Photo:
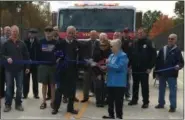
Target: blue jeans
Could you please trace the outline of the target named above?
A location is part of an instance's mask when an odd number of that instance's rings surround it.
[[[23,80],[23,71],[19,72],[13,72],[5,71],[6,83],[6,90],[5,101],[5,105],[10,105],[10,106],[12,105],[13,93],[12,93],[14,86],[14,78],[16,82],[16,93],[15,104],[17,105],[21,105],[22,101],[21,98],[22,100],[22,96]]]
[[[166,86],[166,82],[168,82],[169,88],[170,95],[169,93],[169,95],[170,105],[171,103],[170,108],[176,108],[177,94],[177,78],[168,78],[160,77],[159,80],[159,100],[158,98],[159,105],[164,106],[165,104],[165,94]]]

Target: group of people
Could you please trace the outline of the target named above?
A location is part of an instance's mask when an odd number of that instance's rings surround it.
[[[38,82],[42,83],[42,96],[43,100],[39,109],[45,109],[47,106],[46,102],[48,89],[50,88],[51,103],[50,105],[53,110],[51,114],[57,114],[62,100],[63,98],[65,102],[68,102],[67,111],[73,114],[78,114],[78,111],[74,109],[74,102],[79,100],[75,97],[76,91],[76,84],[78,77],[78,69],[80,65],[79,60],[84,60],[86,64],[83,64],[85,70],[83,84],[83,91],[84,97],[82,103],[89,101],[89,92],[93,83],[93,90],[95,95],[97,107],[104,107],[104,105],[108,104],[108,116],[103,116],[104,119],[122,119],[123,113],[123,103],[124,99],[129,100],[128,105],[138,105],[138,100],[139,84],[141,83],[143,102],[142,108],[149,108],[149,75],[154,67],[155,78],[156,76],[159,80],[159,104],[154,108],[164,108],[165,102],[165,92],[166,82],[168,82],[170,91],[170,108],[169,112],[175,112],[176,108],[177,88],[176,90],[178,72],[184,65],[184,61],[180,50],[176,44],[177,38],[177,34],[170,34],[168,40],[168,44],[159,50],[158,55],[152,41],[148,39],[145,30],[142,28],[138,29],[137,34],[137,39],[132,41],[129,37],[129,29],[124,29],[123,33],[119,32],[115,32],[113,36],[113,40],[109,40],[106,33],[102,33],[98,34],[95,30],[90,31],[90,38],[84,43],[79,42],[76,37],[76,28],[73,26],[69,26],[66,31],[66,38],[64,39],[59,37],[58,32],[58,28],[56,27],[47,26],[44,31],[45,35],[44,39],[38,40],[36,37],[36,30],[32,28],[29,32],[29,37],[27,40],[21,41],[19,37],[19,28],[15,25],[11,27],[4,27],[4,31],[0,41],[0,58],[1,62],[0,66],[1,84],[1,97],[3,97],[5,85],[6,84],[5,99],[5,107],[4,112],[9,112],[11,109],[12,101],[14,94],[14,80],[15,78],[17,88],[15,100],[15,108],[20,111],[24,110],[22,103],[22,97],[27,98],[29,90],[30,73],[32,74],[34,98],[38,99]],[[130,92],[130,79],[132,75],[133,81],[132,99],[130,100],[131,95]],[[83,48],[87,48],[85,54],[81,55]],[[63,52],[59,55],[56,55],[56,51]],[[165,69],[167,68],[172,68],[165,71],[160,71],[161,69]],[[116,115],[113,113],[115,108]],[[38,61],[36,62],[30,62],[32,61]],[[5,84],[2,81],[5,80]]]

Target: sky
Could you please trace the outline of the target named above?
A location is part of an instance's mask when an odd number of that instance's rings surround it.
[[[148,10],[159,10],[164,14],[170,16],[170,17],[175,16],[174,12],[175,4],[176,1],[114,1],[114,4],[115,3],[119,3],[121,7],[123,4],[123,6],[127,5],[136,7],[136,10],[139,11],[146,12]],[[59,8],[64,7],[72,6],[76,3],[113,3],[113,2],[109,1],[100,1],[102,2],[98,1],[50,1],[51,5],[51,11],[58,11]]]

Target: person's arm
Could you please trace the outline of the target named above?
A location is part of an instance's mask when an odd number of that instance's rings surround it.
[[[149,44],[150,48],[149,46],[150,50],[150,60],[148,68],[149,69],[151,70],[155,65],[157,53],[154,45],[150,40],[150,46]]]
[[[180,67],[178,68],[181,69],[184,67],[184,60],[181,52],[180,49],[177,53],[177,63],[179,64],[176,64]]]
[[[10,58],[12,57],[8,56],[7,49],[7,45],[9,45],[5,42],[2,46],[1,52],[1,56],[3,60],[8,60],[6,59]]]
[[[112,64],[113,63],[108,62],[107,67],[107,68],[112,69],[118,71],[122,70],[124,68],[122,67],[128,66],[128,61],[129,63],[128,57],[125,55],[121,55],[120,57],[119,55],[118,61]]]
[[[159,51],[159,52],[157,56],[156,57],[156,61],[155,65],[154,69],[155,67],[154,71],[156,71],[160,69],[161,63],[161,58],[162,60],[161,56],[162,58],[162,51],[163,53],[162,49],[160,50]],[[159,72],[155,72],[156,76]]]

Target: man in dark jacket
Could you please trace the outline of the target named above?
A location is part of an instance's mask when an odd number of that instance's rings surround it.
[[[180,50],[177,46],[176,43],[177,39],[177,35],[175,34],[170,34],[168,40],[168,45],[164,46],[159,52],[157,57],[155,69],[156,71],[157,78],[159,78],[159,96],[158,100],[159,104],[154,108],[161,109],[159,108],[164,108],[165,102],[165,96],[166,82],[168,82],[170,95],[169,97],[170,103],[170,108],[169,112],[174,112],[176,111],[177,103],[177,79],[179,70],[183,68],[184,64],[184,60],[182,54]],[[158,72],[157,71],[162,69],[171,68],[171,67],[175,67],[169,70]]]
[[[37,68],[38,66],[34,64],[30,66],[30,73],[28,74],[26,74],[24,75],[23,88],[23,95],[25,100],[28,97],[30,85],[30,74],[31,72],[32,76],[32,86],[33,86],[32,88],[35,100],[36,99],[38,99],[39,98],[38,93],[38,87],[37,72]],[[35,29],[30,29],[29,32],[29,38],[24,41],[28,49],[28,51],[30,55],[30,59],[34,61],[37,60],[38,60],[38,56],[37,54],[39,51],[39,42],[37,38],[36,39],[37,30]]]
[[[92,71],[92,69],[89,65],[87,66],[86,67],[84,75],[85,73],[84,77],[85,75],[85,77],[83,81],[84,81],[83,85],[83,89],[84,99],[80,102],[87,102],[89,98],[89,91],[91,87],[92,81],[93,83],[93,78],[95,78],[95,77]],[[87,43],[87,49],[90,49],[87,52],[86,60],[87,59],[92,59],[94,55],[95,54],[100,51],[99,46],[99,41],[97,41],[97,32],[94,30],[93,29],[90,33],[90,39]]]
[[[123,32],[123,36],[121,42],[122,40],[122,49],[127,55],[130,61],[131,58],[131,56],[133,45],[133,40],[131,40],[129,36],[129,32],[130,32],[128,28],[125,28]],[[128,66],[129,72],[128,70],[127,81],[127,85],[125,95],[126,100],[129,101],[130,99],[130,90],[131,84],[130,86],[131,75],[130,70],[131,72],[131,65],[129,60]]]
[[[4,97],[5,93],[5,69],[3,65],[0,65],[0,77],[1,87],[0,91],[1,89],[0,93],[0,97]],[[7,26],[5,27],[4,28],[4,34],[1,35],[0,40],[0,47],[2,47],[5,42],[9,39],[11,33],[10,32],[10,28],[11,27]],[[12,89],[13,91],[14,94],[14,89]]]
[[[145,32],[143,28],[141,28],[137,31],[137,35],[138,39],[139,40],[135,41],[132,52],[130,61],[131,61],[132,70],[133,76],[133,94],[131,102],[128,103],[128,105],[136,105],[138,101],[139,85],[140,81],[141,83],[142,93],[143,99],[143,103],[142,108],[148,108],[149,102],[149,74],[154,66],[156,57],[156,51],[154,47],[154,46],[151,41],[146,38],[146,36]]]
[[[5,60],[9,63],[5,64],[5,70],[6,86],[5,105],[4,113],[5,112],[9,112],[11,109],[13,95],[12,91],[14,83],[14,79],[15,77],[17,90],[16,93],[15,104],[15,108],[20,111],[23,111],[22,102],[21,100],[22,96],[22,88],[23,78],[23,74],[28,73],[29,73],[29,66],[26,66],[26,70],[24,72],[24,65],[19,62],[21,60],[29,60],[29,54],[25,44],[21,41],[19,40],[18,36],[19,32],[19,28],[15,25],[11,27],[11,35],[8,41],[4,43],[3,47],[2,48],[2,52],[4,60]]]
[[[74,109],[74,104],[76,88],[77,75],[78,69],[77,62],[63,61],[63,59],[64,57],[69,60],[78,60],[79,53],[80,47],[78,42],[75,38],[76,32],[76,28],[72,26],[69,26],[67,29],[67,35],[65,40],[61,40],[56,46],[56,50],[58,51],[62,51],[63,53],[63,57],[60,56],[57,61],[58,64],[60,69],[57,69],[57,88],[55,92],[55,96],[54,107],[52,113],[53,114],[57,114],[60,107],[61,102],[62,98],[62,94],[66,96],[68,99],[67,112],[69,112],[73,114],[78,114],[78,111]],[[64,63],[66,65],[62,66],[64,65],[60,65]]]

